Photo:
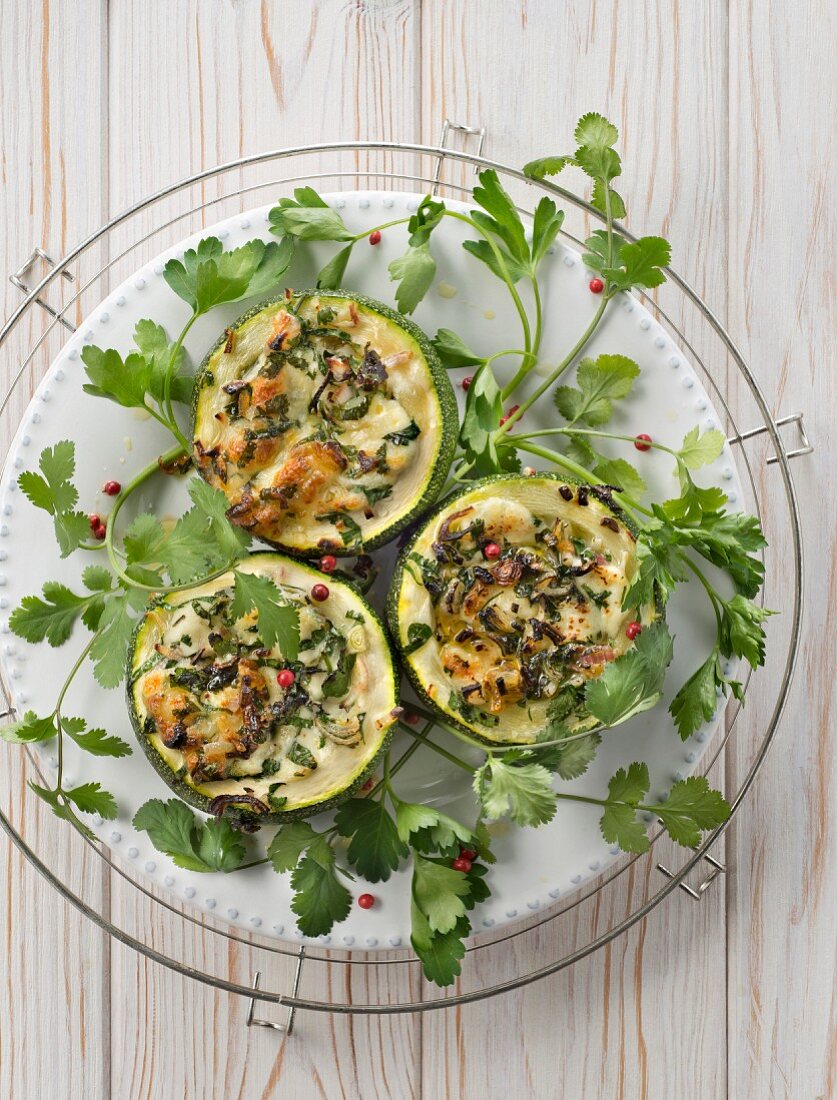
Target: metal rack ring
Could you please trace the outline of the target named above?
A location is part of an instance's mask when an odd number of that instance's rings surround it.
[[[283,187],[298,180],[357,178],[418,183],[435,193],[442,189],[467,195],[468,187],[442,178],[450,165],[477,170],[491,167],[515,183],[552,195],[568,204],[582,217],[602,218],[596,208],[554,183],[529,181],[520,171],[482,156],[485,129],[446,122],[438,146],[371,141],[314,144],[248,156],[202,171],[148,196],[103,225],[54,265],[45,249],[38,247],[11,280],[27,295],[0,331],[0,350],[36,304],[51,318],[21,364],[0,408],[5,415],[15,390],[40,349],[47,349],[58,324],[73,331],[67,312],[80,303],[83,294],[159,233],[215,206],[258,191]],[[564,969],[623,934],[675,891],[681,890],[698,900],[727,869],[711,852],[723,836],[726,824],[715,831],[673,871],[660,860],[654,865],[665,880],[623,918],[576,949],[496,984],[428,999],[386,1003],[329,1000],[300,995],[304,963],[371,967],[398,964],[417,967],[413,958],[356,958],[354,953],[271,944],[257,934],[237,934],[206,916],[183,912],[110,861],[107,851],[84,840],[102,859],[105,868],[171,914],[216,935],[221,942],[233,940],[271,958],[285,955],[296,964],[287,992],[261,987],[259,967],[250,987],[231,977],[207,972],[167,954],[120,927],[61,879],[27,842],[5,813],[0,812],[0,826],[19,850],[68,902],[117,940],[181,974],[249,1000],[248,1024],[292,1032],[295,1009],[345,1013],[399,1013],[454,1006],[518,988]],[[739,432],[726,398],[699,358],[695,356],[719,397],[733,429],[728,442],[741,446],[757,508],[758,494],[745,445],[766,435],[775,453],[759,460],[778,466],[787,510],[787,525],[793,549],[792,571],[793,591],[786,626],[787,647],[771,712],[748,768],[730,799],[734,816],[750,788],[770,746],[782,714],[799,647],[802,606],[803,559],[797,502],[788,460],[814,450],[806,437],[801,414],[775,419],[747,363],[720,321],[681,276],[669,269],[668,280],[720,344],[744,382],[761,423],[755,428]],[[112,234],[144,212],[200,186],[200,200],[146,232],[86,278],[76,277],[77,291],[67,304],[56,308],[45,296],[60,279],[74,280],[71,265],[84,262],[97,246],[110,247]],[[534,931],[589,902],[640,862],[636,856],[598,880],[596,886],[539,915],[522,928],[469,945],[469,955]],[[330,167],[227,189],[207,200],[202,188],[265,166],[312,157],[326,157]],[[431,164],[430,170],[389,171],[387,166],[359,168],[360,157],[375,155],[387,158],[411,157]],[[290,1010],[285,1025],[255,1018],[255,1001],[279,1004]],[[476,154],[449,148],[445,143],[452,131],[479,139]],[[802,440],[799,446],[786,451],[778,429],[796,422]],[[38,259],[52,267],[31,289],[25,278]],[[685,335],[655,300],[648,300],[686,347],[692,348]],[[706,861],[711,869],[694,888],[687,879]],[[718,761],[738,712],[708,763],[710,769]],[[354,165],[338,171],[332,159],[344,156],[354,158]],[[6,684],[0,684],[10,707]],[[654,846],[646,859],[654,860]]]

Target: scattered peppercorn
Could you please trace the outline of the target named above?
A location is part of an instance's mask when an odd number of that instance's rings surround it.
[[[363,909],[371,909],[375,903],[375,899],[373,895],[366,893],[359,895],[357,901],[358,905]]]
[[[640,623],[636,621],[631,621],[626,628],[626,635],[629,640],[633,640],[642,632],[642,627]]]
[[[369,244],[373,246],[378,245],[382,239],[382,235],[380,231],[374,230],[369,236]]]
[[[296,679],[295,673],[290,669],[286,668],[279,671],[277,675],[277,682],[282,689],[288,689],[293,685]]]
[[[499,557],[501,553],[501,547],[496,542],[489,542],[484,546],[483,551],[484,557],[490,561]]]
[[[115,496],[119,494],[121,490],[121,485],[118,481],[110,480],[103,485],[103,492],[110,496]]]
[[[634,443],[636,449],[643,452],[650,450],[652,442],[652,437],[644,432],[636,436]]]
[[[604,288],[604,282],[599,278],[594,278],[590,280],[589,287],[590,291],[595,294],[601,294]]]
[[[329,574],[335,570],[337,565],[337,558],[333,555],[328,554],[322,556],[319,562],[319,567],[322,572]]]
[[[477,851],[472,849],[466,848],[462,848],[460,851],[460,858],[470,861],[476,860],[477,855]]]
[[[88,516],[88,520],[91,531],[95,532],[96,528],[100,526],[102,522],[99,514],[95,513],[90,513]]]
[[[328,587],[322,583],[318,583],[313,585],[310,591],[310,594],[313,599],[318,602],[322,602],[329,598],[330,593]]]
[[[473,376],[467,376],[461,380],[461,387],[463,391],[467,392],[473,380]]]
[[[472,865],[470,860],[460,856],[452,861],[452,869],[465,873],[470,872]]]

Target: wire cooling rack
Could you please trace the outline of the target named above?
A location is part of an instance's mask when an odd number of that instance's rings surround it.
[[[617,938],[671,895],[681,892],[697,903],[724,876],[722,825],[694,851],[677,848],[658,833],[645,856],[624,858],[588,888],[494,935],[482,935],[471,941],[454,992],[440,991],[423,979],[418,961],[403,951],[368,956],[364,952],[304,947],[231,928],[206,915],[181,906],[110,858],[106,847],[71,833],[74,854],[94,853],[92,876],[85,859],[66,860],[77,870],[52,867],[59,829],[68,834],[67,826],[47,817],[34,829],[4,771],[6,788],[0,787],[0,826],[19,850],[67,901],[116,939],[175,972],[250,1000],[247,1026],[264,1026],[291,1034],[296,1009],[359,1014],[413,1012],[462,1004],[513,990],[566,968]],[[414,189],[467,199],[476,170],[495,168],[525,214],[542,192],[554,195],[568,212],[562,235],[576,246],[602,216],[590,205],[558,185],[527,180],[521,171],[483,157],[485,130],[446,120],[437,146],[375,141],[328,143],[276,150],[236,160],[193,175],[150,196],[107,222],[58,262],[40,245],[10,278],[25,296],[0,332],[4,368],[13,379],[0,407],[0,434],[5,453],[31,393],[71,330],[122,280],[166,247],[214,221],[275,198],[295,183],[316,181],[334,188]],[[771,548],[765,552],[764,604],[781,612],[781,630],[768,628],[768,663],[749,678],[748,690],[758,690],[758,715],[732,701],[702,770],[724,789],[735,818],[777,732],[796,661],[801,629],[803,562],[798,505],[788,460],[811,452],[801,412],[775,418],[750,368],[721,322],[679,274],[669,269],[668,282],[643,301],[700,370],[740,461],[747,509],[758,514]],[[273,1020],[256,1017],[257,1001],[283,1006],[283,1018]],[[36,757],[26,754],[25,772],[40,779]],[[0,680],[6,715],[14,714],[7,685]],[[785,444],[781,430],[796,431],[799,442]],[[450,147],[453,140],[472,145],[473,152]],[[530,969],[520,966],[520,958],[538,959]],[[481,965],[481,956],[490,953],[491,968]]]

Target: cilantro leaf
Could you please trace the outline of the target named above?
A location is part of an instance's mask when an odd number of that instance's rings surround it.
[[[637,819],[637,812],[634,806],[622,803],[611,805],[606,807],[600,820],[600,828],[603,838],[609,843],[616,843],[622,851],[640,854],[648,851],[650,845],[645,824]]]
[[[306,821],[290,822],[281,826],[268,846],[267,855],[277,873],[289,871],[296,867],[302,855],[321,836]]]
[[[608,783],[608,800],[615,804],[606,806],[600,821],[600,829],[605,840],[611,843],[617,843],[623,851],[639,853],[647,851],[650,845],[644,824],[636,820],[636,810],[650,788],[650,779],[647,765],[643,763],[632,763],[627,769],[619,768]]]
[[[90,381],[82,386],[85,392],[94,396],[105,398],[125,407],[146,408],[146,396],[151,387],[152,362],[138,352],[131,352],[125,359],[114,349],[104,349],[88,344],[82,350],[81,355]]]
[[[327,842],[320,841],[310,847],[307,854],[301,858],[291,875],[291,884],[294,891],[291,907],[296,916],[299,930],[305,935],[314,937],[328,933],[335,923],[344,920],[351,908],[351,894],[336,876],[334,851]]]
[[[534,273],[552,245],[563,224],[564,218],[564,212],[557,209],[555,204],[551,198],[544,196],[539,202],[534,213],[533,226],[533,237],[531,247],[531,266]]]
[[[599,113],[589,112],[579,119],[574,132],[574,137],[578,146],[593,149],[603,149],[613,146],[618,140],[618,129]]]
[[[575,163],[573,154],[552,156],[535,159],[524,165],[523,172],[529,178],[542,181],[546,176],[557,175],[566,167]]]
[[[204,529],[204,542],[208,537],[216,547],[218,553],[227,561],[237,558],[250,545],[251,536],[241,528],[231,524],[226,515],[229,502],[222,491],[214,488],[199,478],[193,478],[187,490],[195,506],[206,522]]]
[[[295,661],[298,655],[300,635],[299,614],[296,608],[286,601],[276,584],[268,578],[251,573],[234,570],[235,583],[233,599],[230,608],[231,615],[238,620],[254,610],[258,613],[258,635],[269,649],[278,645],[285,660]]]
[[[459,919],[465,916],[466,908],[463,898],[468,895],[470,888],[468,877],[442,861],[429,859],[415,852],[412,886],[412,894],[415,904],[427,919],[430,930],[434,933],[446,933],[454,929]]]
[[[158,519],[150,513],[140,513],[133,519],[124,536],[123,543],[128,562],[132,564],[151,564],[158,562],[157,553],[162,547],[166,539],[166,535]]]
[[[713,462],[722,453],[725,442],[725,435],[720,431],[714,428],[701,434],[697,425],[687,433],[677,454],[678,458],[689,469],[694,470]]]
[[[334,257],[320,270],[316,282],[317,287],[321,289],[337,289],[341,287],[347,266],[354,246],[354,241],[343,249],[336,253]]]
[[[354,235],[347,228],[340,214],[329,206],[313,188],[307,186],[295,189],[293,198],[283,197],[269,213],[271,232],[278,236],[290,236],[302,240],[331,241],[353,241]]]
[[[94,664],[94,675],[101,686],[109,689],[118,686],[125,676],[128,649],[136,622],[133,612],[144,606],[147,594],[134,590],[110,598],[104,608],[98,626],[98,630],[90,650],[90,657]]]
[[[451,330],[443,328],[438,330],[431,342],[444,367],[450,369],[480,365],[485,360],[469,349],[462,339]]]
[[[152,843],[157,850],[170,857],[178,867],[200,873],[235,870],[240,866],[246,854],[244,843],[224,818],[202,822],[186,804],[177,799],[168,800],[152,799],[142,805],[134,816],[133,824],[136,829],[147,832]]]
[[[723,603],[723,609],[720,634],[720,651],[726,656],[734,655],[745,658],[753,668],[763,665],[765,658],[765,633],[761,624],[774,613],[757,605],[739,593],[730,600]]]
[[[33,505],[53,515],[71,510],[77,502],[78,494],[71,480],[75,471],[75,446],[71,441],[61,441],[52,448],[45,448],[40,454],[39,465],[43,476],[32,471],[23,471],[18,478],[18,485]]]
[[[96,589],[90,596],[78,596],[60,582],[50,581],[45,583],[42,590],[43,599],[36,596],[25,596],[10,617],[10,627],[15,634],[33,643],[46,639],[51,646],[56,647],[66,643],[79,616],[90,629],[96,629],[103,610],[107,591],[104,587],[104,576],[112,583],[111,573],[99,567],[88,567],[83,574],[85,582]]]
[[[132,754],[132,749],[124,740],[117,736],[108,734],[102,729],[97,728],[87,729],[85,720],[80,718],[69,718],[61,716],[62,729],[79,747],[95,756],[105,756],[117,758],[121,758]]]
[[[228,872],[236,870],[242,863],[246,854],[246,847],[239,833],[234,830],[229,820],[222,818],[210,818],[197,829],[197,855],[212,871]]]
[[[402,842],[425,854],[437,852],[443,855],[456,855],[461,847],[474,841],[473,833],[453,819],[429,806],[399,801],[396,811],[397,832]]]
[[[595,360],[587,358],[580,362],[577,373],[578,388],[561,386],[556,389],[554,399],[559,411],[571,425],[580,421],[590,427],[596,427],[606,423],[612,416],[614,400],[626,397],[630,393],[634,379],[640,374],[640,368],[633,360],[621,355],[601,355]]]
[[[77,549],[85,542],[90,533],[89,521],[86,515],[80,512],[62,512],[55,515],[54,520],[54,529],[60,552],[60,556],[64,558]]]
[[[731,811],[729,804],[720,792],[710,788],[705,776],[691,776],[674,784],[665,802],[653,807],[653,811],[657,814],[670,838],[677,843],[687,847],[696,847],[700,842],[702,832],[716,827],[728,819]]]
[[[374,799],[353,798],[341,805],[334,818],[339,835],[351,838],[347,852],[348,861],[363,878],[371,882],[386,881],[408,853],[407,845],[401,840],[394,821],[382,802]]]
[[[527,265],[518,260],[496,242],[497,253],[486,240],[468,241],[463,242],[464,249],[487,266],[495,276],[503,281],[508,280],[512,283],[516,283],[527,275]],[[498,252],[500,257],[498,261]]]
[[[711,720],[715,713],[718,702],[717,689],[722,689],[727,682],[722,672],[719,649],[716,647],[705,661],[678,691],[671,703],[669,709],[682,740],[686,740],[696,732],[704,722]]]
[[[665,239],[655,236],[640,237],[635,243],[623,243],[619,255],[619,265],[605,268],[603,273],[612,285],[620,290],[628,290],[634,287],[651,288],[661,285],[665,280],[665,275],[662,269],[668,266],[671,260],[671,246]]]
[[[391,280],[399,282],[395,294],[399,311],[406,314],[412,313],[432,285],[436,270],[436,263],[430,251],[429,244],[425,242],[415,247],[411,246],[405,254],[390,263],[388,269]]]
[[[16,744],[25,744],[49,740],[56,736],[57,732],[53,715],[40,719],[32,710],[25,712],[22,720],[0,727],[0,738],[8,742]]]
[[[503,413],[502,393],[491,370],[490,364],[485,363],[476,373],[468,390],[465,410],[460,431],[460,440],[465,450],[466,457],[473,467],[473,476],[483,476],[496,472],[520,469],[519,460],[513,445],[497,448],[494,437]]]
[[[556,797],[551,785],[550,772],[540,764],[520,762],[520,757],[511,752],[498,759],[492,755],[474,775],[474,790],[483,807],[486,818],[491,821],[507,815],[517,824],[537,826],[552,819],[556,809]]]
[[[568,781],[574,779],[585,773],[596,754],[601,738],[596,732],[582,736],[565,726],[562,721],[548,723],[539,735],[538,741],[558,741],[558,744],[537,748],[537,742],[527,757]]]
[[[248,297],[265,294],[275,285],[289,265],[293,255],[293,243],[287,240],[267,244],[256,238],[237,248],[225,253],[219,239],[210,237],[200,241],[196,249],[187,250],[182,259],[171,258],[164,267],[164,277],[172,290],[191,306],[195,315],[199,316],[220,304],[236,302]]]
[[[638,567],[623,597],[622,610],[642,607],[659,597],[664,604],[678,582],[684,581],[688,576],[680,551],[664,539],[657,538],[653,529],[647,527],[636,543]]]
[[[78,493],[71,480],[75,470],[75,445],[69,441],[61,441],[52,448],[45,448],[39,458],[40,474],[33,471],[23,471],[18,478],[18,485],[33,505],[48,512],[53,518],[54,529],[62,558],[67,556],[81,545],[89,535],[89,523],[84,513],[71,511],[78,499]]]
[[[592,472],[605,483],[615,486],[627,496],[634,500],[640,500],[647,488],[646,482],[633,465],[623,458],[609,458],[599,455]]]
[[[588,710],[608,728],[650,708],[660,701],[665,673],[673,654],[672,640],[665,623],[658,621],[643,629],[636,639],[634,647],[607,665],[601,675],[588,683],[585,692],[585,700]]]
[[[113,795],[102,787],[98,782],[88,782],[72,789],[61,792],[82,812],[99,814],[103,818],[107,820],[114,820],[119,812]]]
[[[479,184],[473,188],[473,200],[487,212],[487,217],[479,212],[472,213],[473,220],[478,223],[482,230],[498,238],[503,244],[508,254],[525,268],[529,267],[530,255],[521,218],[511,198],[502,186],[495,170],[489,169],[479,173]],[[549,219],[545,210],[540,217]],[[552,203],[552,213],[554,216],[554,203]]]
[[[465,916],[460,918],[450,930],[444,933],[433,932],[427,918],[413,900],[411,907],[411,944],[422,964],[423,971],[427,979],[442,987],[450,984],[462,972],[459,962],[464,956],[465,950],[464,940],[470,932],[470,923]]]
[[[164,328],[150,319],[142,319],[137,322],[134,333],[134,343],[150,365],[149,391],[156,402],[162,402],[164,395],[164,384],[165,376],[171,365],[173,372],[170,388],[171,399],[188,405],[191,401],[193,386],[193,377],[186,372],[186,355],[182,345],[172,365],[175,344],[169,340]]]

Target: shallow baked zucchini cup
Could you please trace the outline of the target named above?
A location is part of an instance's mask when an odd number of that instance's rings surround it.
[[[601,725],[584,707],[584,686],[633,645],[634,621],[647,626],[659,615],[654,605],[622,612],[622,596],[637,566],[635,536],[627,519],[613,503],[609,492],[546,473],[533,476],[503,475],[483,480],[444,500],[412,538],[399,557],[388,598],[388,618],[407,673],[419,696],[457,727],[489,744],[531,744],[550,720],[559,719],[575,734],[596,729]]]
[[[194,461],[203,478],[226,494],[230,502],[229,519],[270,544],[298,555],[350,555],[384,544],[435,500],[445,481],[453,455],[458,428],[456,401],[449,380],[426,336],[412,322],[376,301],[343,292],[303,291],[254,307],[226,330],[204,361],[196,378],[193,425]]]
[[[219,813],[228,808],[253,812],[261,822],[279,822],[323,811],[354,793],[374,771],[378,758],[388,745],[396,718],[397,686],[391,651],[380,620],[354,588],[274,552],[252,554],[237,565],[238,570],[270,578],[299,613],[300,640],[297,658],[289,661],[278,646],[266,649],[255,633],[256,611],[237,619],[230,613],[233,573],[155,601],[138,624],[129,660],[128,701],[136,736],[160,775],[178,796],[205,812]]]

